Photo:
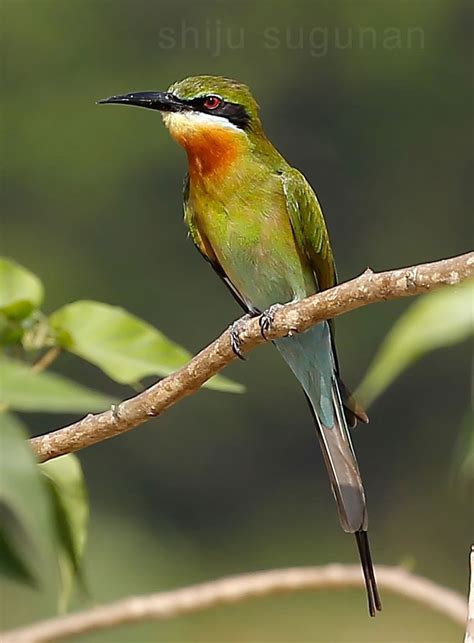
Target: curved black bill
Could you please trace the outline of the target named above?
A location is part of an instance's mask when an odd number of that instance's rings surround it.
[[[182,102],[169,92],[159,92],[148,91],[144,92],[135,92],[123,95],[118,95],[96,101],[99,104],[122,104],[143,107],[160,111],[178,111],[183,108]]]

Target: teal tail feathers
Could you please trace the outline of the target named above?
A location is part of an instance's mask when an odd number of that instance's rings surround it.
[[[367,591],[369,610],[372,617],[381,607],[371,557],[367,532],[368,522],[365,495],[362,481],[348,429],[344,407],[338,382],[337,368],[332,346],[329,324],[324,321],[304,333],[277,340],[275,344],[303,387],[315,421],[316,430],[335,499],[341,524],[344,531],[355,534]]]

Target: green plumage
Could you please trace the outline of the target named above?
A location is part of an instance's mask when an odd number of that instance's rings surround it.
[[[245,139],[240,157],[217,180],[200,176],[187,181],[185,192],[185,219],[197,247],[224,280],[245,309],[251,312],[262,312],[273,304],[299,300],[336,284],[336,272],[326,224],[316,195],[302,174],[290,166],[273,147],[264,134],[255,104],[246,87],[241,87],[242,104],[249,106],[252,115],[247,132],[234,134]],[[356,535],[367,587],[370,614],[381,608],[375,581],[366,531],[368,524],[364,489],[348,430],[347,418],[353,426],[357,417],[366,420],[365,414],[356,404],[340,380],[331,322],[321,322],[303,334],[277,340],[276,346],[302,385],[313,412],[319,440],[324,456],[343,529]],[[238,100],[236,83],[232,80],[232,92],[226,94],[225,82],[220,79],[215,86],[226,100]],[[199,82],[199,88],[212,81],[207,78]]]

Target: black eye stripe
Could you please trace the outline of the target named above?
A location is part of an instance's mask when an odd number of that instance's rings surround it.
[[[215,94],[200,96],[190,100],[182,100],[183,104],[197,111],[225,118],[238,127],[242,129],[246,129],[250,122],[250,117],[244,106],[238,104],[226,101],[219,96]],[[212,96],[221,100],[221,104],[214,108],[210,109],[205,106],[206,100]]]
[[[208,95],[198,96],[198,97],[185,101],[188,104],[192,106],[197,109],[205,109],[205,102],[210,98],[214,98],[218,99],[222,101],[223,104],[224,100],[219,96],[214,94],[210,94]]]

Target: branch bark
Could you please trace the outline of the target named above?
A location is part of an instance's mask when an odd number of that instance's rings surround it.
[[[54,618],[4,633],[1,638],[2,643],[39,643],[61,640],[95,631],[114,628],[122,625],[154,620],[163,620],[225,604],[231,604],[252,598],[297,591],[363,588],[364,582],[359,565],[332,564],[322,567],[294,568],[267,571],[233,576],[176,590],[128,598],[101,607]],[[376,572],[378,583],[381,588],[417,602],[447,617],[464,628],[467,611],[465,599],[455,591],[438,585],[427,579],[410,573],[398,567],[378,566]]]
[[[40,462],[82,449],[134,428],[153,417],[158,416],[184,397],[196,392],[206,381],[235,359],[230,342],[229,329],[197,355],[184,367],[137,395],[124,401],[117,407],[96,415],[90,414],[78,422],[31,440],[31,445]],[[424,293],[446,285],[455,285],[474,276],[474,252],[440,261],[375,274],[369,269],[355,279],[296,303],[286,305],[276,313],[272,328],[266,336],[270,340],[285,336],[290,332],[302,332],[322,320],[333,318],[363,306],[375,303]],[[245,353],[265,342],[260,331],[258,319],[254,318],[242,323],[241,350]]]

